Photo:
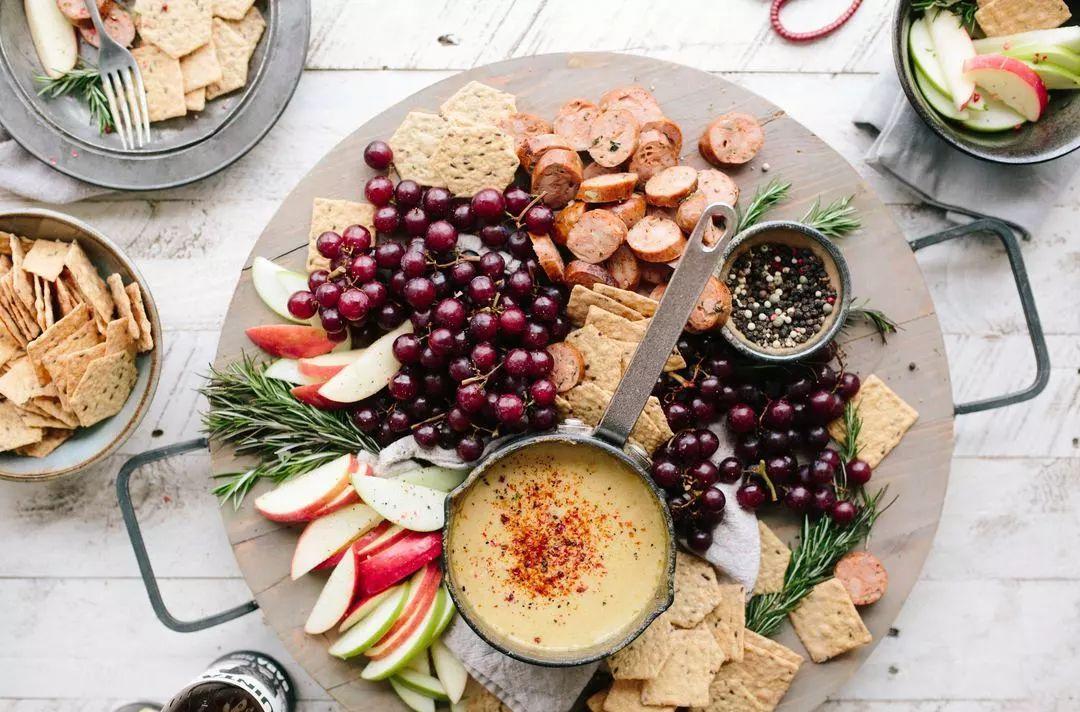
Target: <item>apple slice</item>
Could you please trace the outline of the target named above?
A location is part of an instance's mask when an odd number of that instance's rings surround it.
[[[441,640],[435,640],[432,644],[430,651],[436,674],[443,686],[450,702],[455,703],[460,701],[468,680],[468,671]]]
[[[399,617],[405,605],[409,588],[406,584],[398,587],[365,617],[346,631],[328,650],[331,655],[344,659],[360,655],[370,648],[374,643],[381,639]]]
[[[295,580],[307,573],[331,555],[357,539],[375,527],[382,519],[374,510],[363,504],[354,504],[310,522],[305,528],[298,539],[291,566],[291,578]]]
[[[315,379],[319,382],[328,381],[345,367],[361,357],[366,349],[352,349],[299,360],[298,367],[300,373],[307,377]]]
[[[401,681],[398,678],[394,677],[389,680],[391,687],[406,706],[415,712],[435,712],[436,708],[435,699],[418,692],[408,687]]]
[[[414,671],[426,675],[431,675],[432,673],[430,660],[427,651],[423,651],[408,662],[405,669]]]
[[[337,346],[337,342],[332,341],[324,330],[315,327],[296,324],[270,324],[247,328],[245,332],[249,339],[262,350],[273,356],[297,359],[317,356],[331,352]]]
[[[909,32],[909,50],[916,70],[922,72],[925,80],[928,80],[939,93],[945,95],[951,101],[950,91],[928,28],[925,17],[912,22]]]
[[[964,73],[966,77],[987,91],[995,98],[1003,102],[1030,121],[1037,121],[1047,106],[1049,99],[1045,85],[1036,72],[1020,60],[1002,55],[979,55],[967,60],[964,65]]]
[[[359,495],[350,483],[347,487],[315,514],[313,518],[325,516],[346,506],[360,502]]]
[[[380,513],[383,517],[412,531],[426,532],[441,529],[445,521],[444,504],[446,493],[432,488],[412,484],[399,480],[376,477],[353,477],[353,484],[363,501]]]
[[[442,541],[441,534],[437,532],[427,533],[410,533],[378,553],[358,562],[358,575],[360,579],[360,595],[370,596],[392,586],[434,560],[442,553]]]
[[[454,469],[436,466],[430,466],[408,471],[393,478],[398,481],[429,488],[444,492],[450,492],[461,484],[468,475],[468,470]]]
[[[280,522],[296,522],[314,519],[319,511],[323,509],[347,488],[352,488],[350,477],[360,467],[356,458],[353,454],[346,454],[303,474],[286,481],[272,490],[255,499],[255,509],[267,519]]]
[[[393,677],[391,681],[396,681],[406,688],[426,697],[438,701],[451,701],[447,691],[440,680],[430,675],[409,669],[408,665]]]
[[[340,371],[319,389],[320,394],[327,399],[343,403],[351,403],[370,397],[385,387],[401,365],[393,355],[393,342],[399,335],[412,332],[412,324],[407,319],[402,325],[373,342],[359,357]]]
[[[378,531],[373,531],[361,538],[357,543],[356,549],[358,562],[362,562],[378,554],[397,542],[413,534],[400,526],[387,521],[383,523],[385,528],[380,527]]]
[[[970,113],[967,109],[957,111],[949,97],[938,90],[936,86],[926,76],[921,69],[916,68],[914,73],[917,87],[927,102],[933,109],[947,118],[959,120],[970,118]]]
[[[339,410],[349,407],[350,403],[345,403],[334,401],[323,396],[320,390],[323,383],[318,383],[311,385],[298,385],[293,387],[290,391],[294,398],[300,402],[322,410]]]
[[[397,585],[370,597],[362,597],[355,601],[347,612],[339,625],[338,632],[343,633],[367,617],[386,600],[401,590],[406,588],[408,583]]]
[[[75,29],[59,9],[56,0],[24,0],[24,11],[32,40],[39,59],[46,74],[54,79],[75,68],[78,58],[78,42]]]
[[[1030,31],[1008,35],[975,40],[973,44],[978,54],[994,54],[1025,45],[1037,44],[1046,47],[1060,47],[1080,54],[1080,26],[1074,25],[1049,29]]]
[[[1080,76],[1063,67],[1054,64],[1033,62],[1021,60],[1036,73],[1043,82],[1047,90],[1080,90]]]
[[[308,324],[311,320],[294,317],[288,310],[288,300],[295,291],[308,290],[307,278],[299,273],[288,270],[263,257],[256,257],[252,264],[252,280],[255,290],[266,306],[284,318],[297,323]]]
[[[1059,46],[1036,44],[1025,44],[1027,45],[1012,46],[998,53],[1023,60],[1034,65],[1048,64],[1057,66],[1073,74],[1080,74],[1080,54],[1072,50]]]
[[[355,557],[346,554],[330,575],[305,624],[304,629],[308,634],[321,634],[331,629],[344,618],[354,598],[358,583]]]
[[[447,593],[443,587],[439,587],[434,603],[409,637],[403,640],[388,655],[371,661],[360,674],[364,680],[382,680],[391,677],[400,671],[414,656],[428,647],[433,639],[436,626],[449,600]]]
[[[306,385],[321,384],[326,379],[318,379],[305,375],[301,372],[299,367],[300,361],[296,359],[280,358],[271,363],[264,371],[264,375],[268,378],[280,380],[297,385]]]
[[[444,610],[442,616],[435,626],[435,637],[439,637],[451,623],[457,611],[452,599],[447,591],[447,605]]]
[[[969,129],[977,132],[988,133],[1012,130],[1025,123],[1025,118],[1000,101],[990,99],[987,111],[981,112],[973,112],[969,119],[960,122]]]
[[[939,10],[928,21],[928,28],[954,106],[958,112],[967,107],[975,92],[975,82],[965,74],[965,62],[976,55],[970,36],[964,28],[959,17],[949,11]]]
[[[409,584],[409,597],[401,614],[394,624],[378,642],[365,653],[368,658],[376,659],[387,656],[403,641],[411,635],[435,602],[442,576],[441,571],[435,562],[431,562],[413,574]]]

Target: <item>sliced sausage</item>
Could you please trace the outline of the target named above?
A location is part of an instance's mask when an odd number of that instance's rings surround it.
[[[663,111],[651,92],[639,85],[630,85],[609,90],[601,96],[599,102],[601,110],[616,109],[624,109],[631,112],[639,124],[658,119],[663,117]]]
[[[660,117],[659,119],[655,119],[642,123],[641,132],[653,130],[658,131],[666,136],[675,148],[677,153],[681,153],[683,142],[683,137],[681,129],[677,123],[666,117]]]
[[[89,20],[90,16],[84,0],[57,0],[57,4],[62,13],[70,20],[76,22],[84,20]],[[96,0],[98,8],[104,16],[106,7],[110,0]]]
[[[688,242],[682,232],[674,221],[657,215],[646,215],[629,230],[626,241],[637,257],[648,262],[669,262],[681,256]]]
[[[544,272],[551,281],[558,283],[564,282],[565,276],[565,265],[556,243],[547,235],[529,233],[537,261]]]
[[[590,161],[583,171],[583,175],[586,180],[598,176],[613,173],[622,172],[621,166],[611,167],[606,167],[594,162]]]
[[[697,191],[689,196],[680,203],[676,215],[676,221],[683,230],[688,233],[692,231],[705,208],[709,204],[713,202],[722,202],[734,207],[739,197],[739,187],[731,178],[721,171],[713,169],[706,169],[698,172],[697,177]]]
[[[566,267],[565,274],[565,282],[570,285],[580,285],[590,289],[598,282],[612,286],[617,286],[613,275],[603,266],[573,259]]]
[[[609,173],[585,179],[582,183],[577,194],[577,199],[590,203],[606,203],[622,201],[627,199],[633,194],[638,178],[636,173]]]
[[[582,381],[585,374],[585,362],[581,353],[574,345],[564,342],[557,342],[547,346],[547,351],[552,357],[554,363],[550,378],[555,385],[559,393],[565,393]]]
[[[561,208],[573,199],[582,181],[582,161],[576,152],[566,149],[551,149],[541,155],[532,172],[531,191],[534,195],[542,196],[542,201],[551,208]]]
[[[675,207],[696,189],[698,171],[690,166],[672,166],[654,175],[646,182],[645,189],[646,202],[661,207]]]
[[[626,225],[628,229],[633,227],[646,213],[646,202],[644,197],[639,193],[633,193],[624,201],[607,207],[607,209],[620,218]]]
[[[677,165],[679,161],[679,154],[669,139],[659,131],[651,130],[641,134],[637,148],[630,161],[630,170],[638,174],[639,185],[643,186],[652,176],[667,168]]]
[[[136,34],[135,24],[130,14],[116,4],[112,4],[102,19],[108,34],[115,41],[125,47],[130,47],[134,41]],[[90,21],[81,21],[77,26],[83,40],[94,47],[99,47],[99,42],[97,30]]]
[[[610,274],[615,286],[621,289],[631,291],[636,290],[640,282],[641,276],[639,265],[636,257],[627,245],[623,244],[618,248],[606,262],[607,270]]]
[[[661,263],[652,263],[640,261],[638,265],[640,274],[641,282],[649,284],[658,285],[667,284],[670,280],[672,270],[668,265]]]
[[[726,322],[731,312],[731,298],[726,286],[715,277],[710,277],[698,301],[691,312],[685,328],[692,333],[702,333],[723,326]],[[656,285],[650,293],[649,297],[659,302],[667,288],[666,282]]]
[[[566,138],[574,150],[581,151],[588,150],[591,144],[590,129],[593,122],[600,112],[599,106],[585,99],[575,99],[567,102],[560,108],[552,124],[554,132]]]
[[[540,157],[549,150],[556,149],[573,150],[564,137],[553,133],[528,136],[518,149],[518,156],[520,164],[528,171],[532,171]]]
[[[762,127],[753,116],[738,112],[732,112],[720,116],[709,125],[699,140],[699,151],[704,158],[714,164],[744,164],[752,160],[764,144],[764,133]]]
[[[604,209],[594,209],[584,213],[570,231],[566,246],[579,260],[595,264],[601,263],[610,257],[627,238],[628,230],[624,222],[614,214]]]
[[[529,137],[553,133],[552,125],[541,117],[528,113],[518,112],[500,119],[497,123],[498,127],[511,135],[514,139],[516,148],[520,155],[523,144]]]
[[[638,145],[639,123],[632,113],[624,109],[609,109],[601,112],[591,124],[588,152],[595,162],[606,167],[614,167],[620,165],[633,155]]]
[[[587,209],[587,205],[580,201],[572,201],[556,214],[553,230],[551,234],[554,241],[560,245],[565,245],[569,236],[570,231]]]
[[[835,566],[834,575],[841,582],[856,606],[869,605],[876,602],[885,594],[888,584],[887,571],[877,557],[866,551],[852,551],[840,559]]]

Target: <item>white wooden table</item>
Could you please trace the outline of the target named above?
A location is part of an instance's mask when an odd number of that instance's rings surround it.
[[[514,56],[588,48],[643,53],[715,71],[767,97],[817,133],[861,170],[912,238],[945,226],[940,214],[879,177],[860,160],[871,140],[851,124],[851,117],[887,60],[891,3],[867,2],[840,33],[806,47],[787,44],[770,33],[763,0],[518,0],[399,0],[314,0],[308,70],[280,123],[254,151],[225,172],[187,188],[140,195],[115,195],[59,208],[93,223],[125,248],[149,280],[167,333],[164,371],[153,409],[121,455],[78,478],[44,486],[0,485],[0,710],[111,710],[122,701],[166,698],[221,652],[251,647],[281,656],[297,677],[304,710],[332,709],[330,699],[295,666],[257,613],[200,634],[173,634],[158,623],[149,607],[115,501],[114,482],[118,466],[133,452],[198,436],[201,402],[195,392],[214,352],[219,327],[237,276],[251,245],[282,198],[324,152],[376,112],[454,71]],[[1045,394],[1027,404],[959,419],[949,494],[933,552],[889,639],[827,708],[836,712],[1015,710],[1074,710],[1080,707],[1080,308],[1080,235],[1080,182],[1077,178],[1048,209],[1047,222],[1023,248],[1049,342],[1053,371]],[[957,399],[966,400],[1021,387],[1033,378],[1034,364],[1003,251],[989,242],[937,246],[919,255],[942,321]],[[171,607],[183,617],[209,614],[247,599],[225,538],[207,480],[208,458],[200,454],[142,473],[133,489],[153,561]],[[790,27],[808,27],[838,13],[848,0],[808,0],[785,11]],[[0,193],[0,210],[27,203]]]

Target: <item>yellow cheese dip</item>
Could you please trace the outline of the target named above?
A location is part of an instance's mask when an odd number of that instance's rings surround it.
[[[449,573],[469,619],[518,648],[546,653],[583,650],[628,633],[630,626],[655,604],[658,587],[665,574],[668,554],[668,530],[658,502],[646,484],[628,465],[601,450],[567,443],[539,443],[510,454],[490,466],[457,501],[448,538]]]

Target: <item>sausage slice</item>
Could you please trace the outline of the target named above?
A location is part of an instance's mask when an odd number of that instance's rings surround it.
[[[664,207],[675,207],[696,189],[698,171],[690,166],[672,166],[654,175],[646,182],[645,189],[646,201],[653,205]]]
[[[674,221],[657,215],[646,215],[627,232],[626,242],[637,257],[648,262],[669,262],[681,256],[688,242],[682,232]]]
[[[764,133],[762,128],[754,117],[740,112],[731,112],[720,116],[710,124],[699,139],[699,151],[704,158],[714,164],[744,164],[752,160],[764,144]]]
[[[597,283],[601,283],[617,287],[615,280],[609,271],[599,264],[593,264],[579,260],[573,260],[566,266],[565,275],[565,282],[570,285],[580,285],[590,289]]]
[[[658,131],[666,136],[675,148],[677,153],[681,153],[683,142],[683,135],[681,129],[677,123],[672,120],[665,117],[648,121],[642,123],[641,132],[653,130]]]
[[[877,557],[866,551],[852,551],[840,559],[835,566],[834,574],[847,591],[856,606],[869,605],[879,600],[887,590],[888,582],[887,571]]]
[[[537,261],[549,279],[557,284],[565,280],[565,265],[556,243],[547,235],[529,233]]]
[[[547,346],[548,353],[552,356],[554,363],[550,377],[560,394],[568,391],[583,380],[585,372],[585,366],[584,359],[580,351],[574,345],[564,342],[557,342]]]
[[[705,208],[709,204],[713,202],[722,202],[732,206],[736,205],[739,195],[739,187],[731,178],[721,171],[713,169],[707,169],[697,172],[697,190],[680,203],[676,215],[676,221],[683,230],[688,233],[692,231]]]
[[[135,40],[136,32],[134,21],[128,12],[116,4],[111,4],[102,18],[107,32],[112,39],[124,47],[130,47]],[[77,28],[83,40],[94,47],[100,46],[97,30],[89,20],[85,20],[78,23]]]
[[[661,285],[667,284],[670,280],[672,270],[668,265],[661,263],[652,263],[640,261],[638,265],[641,281],[646,284]]]
[[[612,167],[608,167],[602,166],[596,162],[590,161],[584,170],[583,175],[586,180],[598,176],[613,173],[622,172],[620,166]]]
[[[532,172],[531,191],[534,195],[541,195],[544,203],[552,208],[561,208],[573,199],[582,181],[582,161],[576,152],[566,149],[551,149],[541,155]]]
[[[607,270],[610,274],[615,286],[621,289],[631,291],[636,290],[640,282],[641,274],[637,258],[626,244],[622,244],[606,262]]]
[[[71,21],[75,21],[90,20],[90,15],[84,0],[57,0],[57,4],[61,12]],[[104,11],[110,0],[96,0],[99,11],[104,15]]]
[[[518,112],[502,118],[497,123],[498,127],[508,133],[514,138],[516,150],[520,153],[524,143],[529,137],[534,136],[553,133],[552,125],[543,118],[530,113]]]
[[[610,211],[602,209],[596,209],[585,212],[570,231],[566,246],[579,260],[595,264],[601,263],[610,257],[627,238],[628,231],[625,223]]]
[[[667,168],[677,165],[679,161],[679,154],[668,138],[662,132],[651,130],[641,134],[637,148],[630,161],[630,170],[638,174],[639,184],[643,186],[652,176]]]
[[[556,214],[553,230],[551,234],[554,241],[560,245],[565,245],[567,241],[570,231],[587,209],[587,205],[580,201],[572,201]]]
[[[663,111],[651,92],[639,85],[630,85],[609,90],[601,96],[599,103],[602,110],[615,109],[624,109],[631,112],[639,124],[658,119],[663,118]]]
[[[731,298],[726,286],[715,277],[710,277],[698,301],[691,312],[685,328],[692,333],[701,333],[724,326],[731,312]],[[661,283],[656,285],[650,293],[649,297],[659,302],[667,288],[667,283]]]
[[[639,123],[632,113],[624,109],[615,108],[602,111],[593,122],[590,128],[588,152],[595,162],[606,167],[614,167],[620,165],[632,156],[638,145]]]
[[[563,136],[552,133],[547,133],[527,137],[519,146],[518,151],[519,162],[528,171],[532,171],[540,157],[549,150],[554,149],[574,150]]]
[[[554,132],[564,137],[570,144],[575,151],[586,151],[591,145],[590,128],[593,122],[600,112],[599,106],[585,99],[575,99],[567,102],[561,107],[552,124]]]
[[[605,203],[622,201],[627,199],[633,194],[638,178],[635,173],[608,173],[583,180],[576,198],[589,203]]]
[[[633,193],[624,201],[607,207],[607,209],[620,218],[626,225],[628,229],[633,227],[646,213],[646,199],[639,193]]]

